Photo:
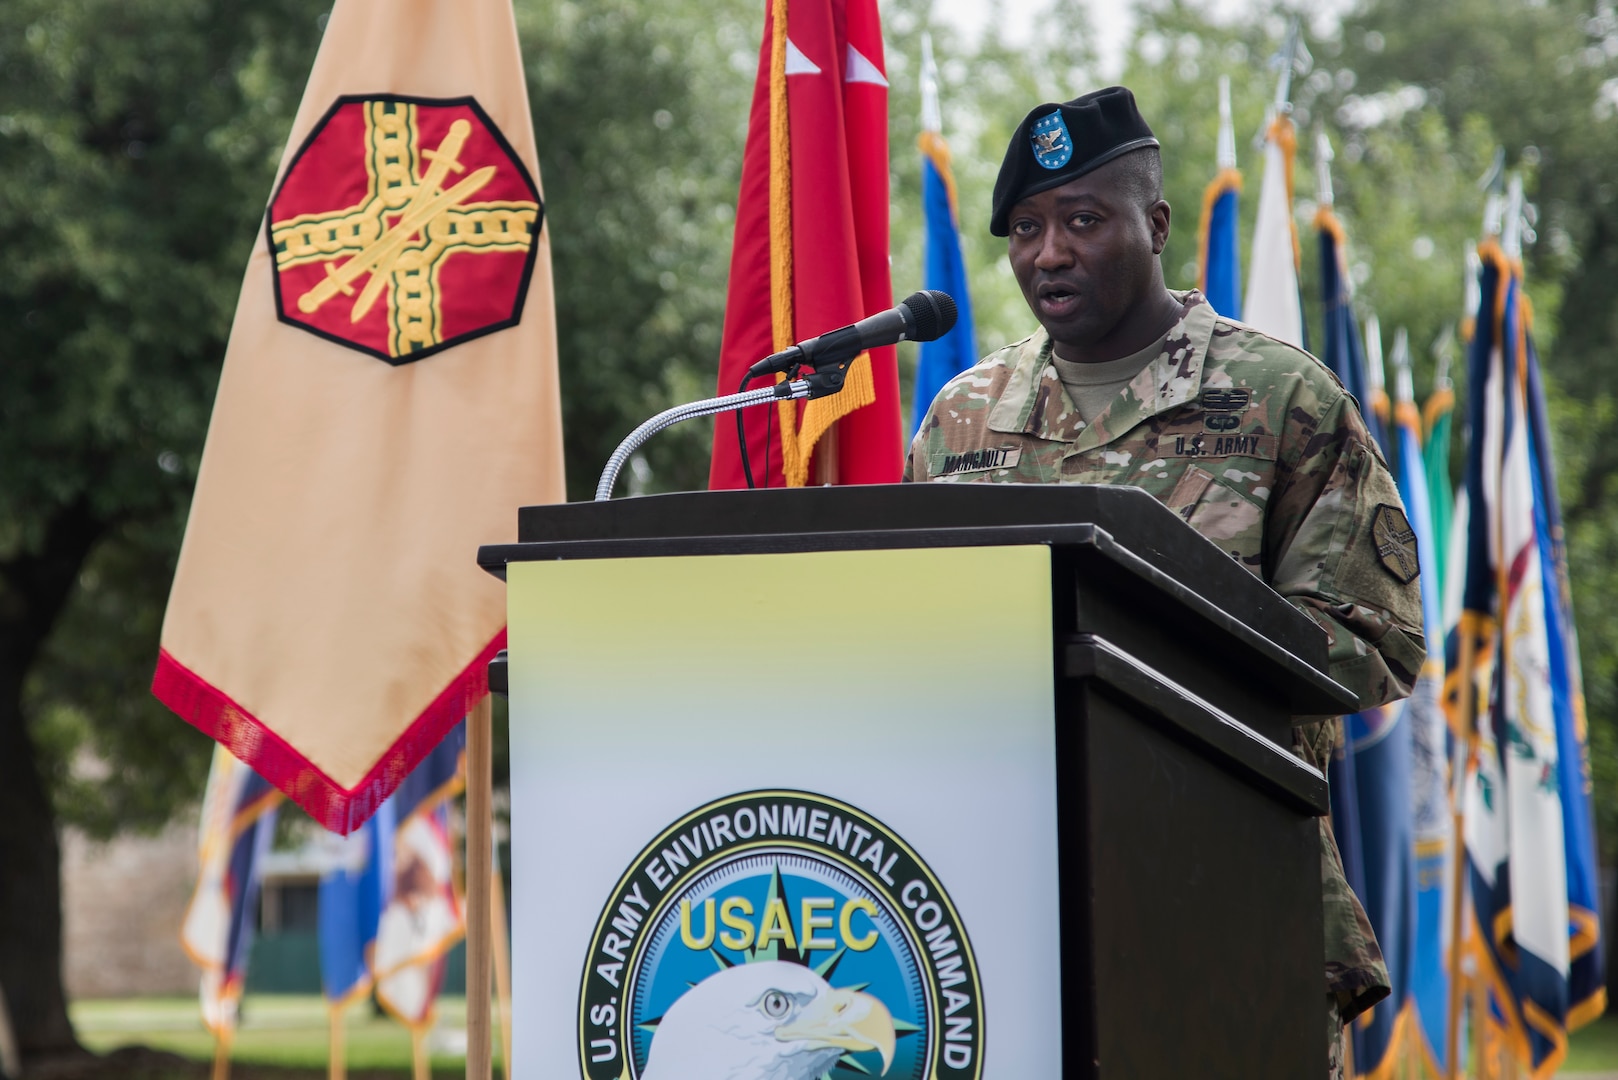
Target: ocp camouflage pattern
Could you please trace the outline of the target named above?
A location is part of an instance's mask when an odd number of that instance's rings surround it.
[[[1044,331],[994,353],[947,384],[934,401],[911,446],[904,477],[915,481],[1128,484],[1145,489],[1316,622],[1328,636],[1329,674],[1357,695],[1362,709],[1406,696],[1425,659],[1419,588],[1381,558],[1373,528],[1379,506],[1403,507],[1397,488],[1351,397],[1327,368],[1305,352],[1217,314],[1195,290],[1175,294],[1187,307],[1157,356],[1100,415],[1085,423],[1051,365],[1051,341]],[[1323,829],[1323,881],[1326,899],[1328,984],[1349,1020],[1388,993],[1387,972],[1363,911],[1348,889],[1329,831]],[[1323,771],[1342,736],[1335,717],[1296,727],[1295,752]]]

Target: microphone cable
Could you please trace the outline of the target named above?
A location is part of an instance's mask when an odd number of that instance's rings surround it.
[[[750,463],[748,448],[744,425],[744,409],[736,409],[735,414],[739,451],[748,490],[756,487]],[[749,372],[744,372],[737,393],[745,392],[754,375]],[[766,438],[765,481],[767,485],[769,427],[767,427]]]

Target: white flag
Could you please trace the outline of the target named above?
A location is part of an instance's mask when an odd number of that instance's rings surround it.
[[[1265,150],[1264,170],[1250,259],[1242,321],[1263,332],[1301,348],[1304,344],[1303,322],[1297,272],[1297,249],[1292,218],[1292,197],[1290,177],[1295,149],[1295,134],[1290,118],[1282,115],[1271,124]]]

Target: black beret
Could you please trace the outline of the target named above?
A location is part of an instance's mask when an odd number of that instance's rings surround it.
[[[1026,197],[1067,183],[1126,153],[1159,144],[1137,107],[1132,92],[1125,87],[1115,86],[1093,92],[1062,104],[1045,103],[1029,112],[1012,137],[994,188],[990,233],[1002,237],[1009,235],[1009,216],[1014,205]]]

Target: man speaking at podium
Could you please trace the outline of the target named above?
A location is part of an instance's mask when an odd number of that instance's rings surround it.
[[[1009,263],[1042,330],[987,357],[939,392],[910,449],[904,478],[916,481],[1129,484],[1145,489],[1318,623],[1329,637],[1330,676],[1357,694],[1361,709],[1404,697],[1425,658],[1414,544],[1399,494],[1354,402],[1326,367],[1306,352],[1216,314],[1200,293],[1167,290],[1159,258],[1169,233],[1171,209],[1163,199],[1160,147],[1126,88],[1113,87],[1030,111],[1012,138],[994,190],[990,232],[1009,239]],[[1343,1072],[1343,1025],[1390,993],[1387,972],[1366,915],[1346,883],[1329,824],[1322,818],[1326,1004],[1333,1076]],[[1295,727],[1294,751],[1323,772],[1342,731],[1339,718]]]

